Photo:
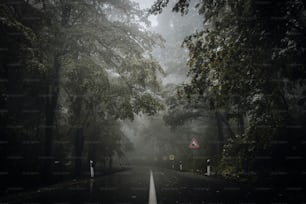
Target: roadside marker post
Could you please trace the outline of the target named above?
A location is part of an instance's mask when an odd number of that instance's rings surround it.
[[[210,176],[211,172],[210,165],[210,159],[207,159],[206,164],[207,162],[207,176]]]
[[[181,172],[183,169],[182,161],[180,161],[179,167]]]
[[[200,146],[198,142],[195,137],[193,137],[188,147],[191,149],[199,149],[200,147]]]
[[[94,161],[92,160],[90,160],[90,174],[91,178],[94,178]]]

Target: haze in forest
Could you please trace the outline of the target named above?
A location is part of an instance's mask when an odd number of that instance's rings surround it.
[[[14,0],[3,0],[0,5],[0,92],[0,136],[0,166],[1,188],[11,184],[19,187],[16,191],[59,182],[69,179],[82,178],[90,174],[88,166],[93,164],[101,174],[130,169],[131,165],[161,167],[175,171],[183,171],[205,173],[205,167],[210,166],[214,176],[235,181],[268,181],[277,185],[279,181],[297,182],[305,175],[306,95],[306,65],[305,58],[306,14],[304,1],[276,0],[261,2],[255,0],[243,1],[156,0],[152,1],[138,0]],[[198,145],[189,147],[190,141],[197,141]],[[146,170],[142,173],[145,179]]]
[[[149,18],[151,25],[148,29],[161,35],[165,41],[163,47],[158,47],[153,50],[153,57],[158,60],[165,72],[165,75],[160,78],[164,89],[165,99],[169,94],[176,95],[174,87],[188,81],[187,77],[188,69],[187,65],[188,51],[182,45],[184,38],[197,30],[202,29],[202,18],[192,6],[188,14],[184,16],[178,13],[173,13],[172,10],[173,2],[160,15],[150,15]],[[133,152],[129,152],[127,157],[133,160],[134,157],[137,160],[162,160],[163,157],[167,157],[171,154],[173,154],[179,150],[174,150],[174,143],[183,141],[187,146],[190,142],[187,138],[191,136],[193,129],[197,129],[196,124],[189,125],[186,129],[190,128],[190,132],[185,135],[176,135],[183,133],[179,130],[174,132],[170,126],[166,125],[163,119],[165,111],[160,111],[156,116],[148,116],[144,115],[136,116],[134,121],[123,121],[122,126],[123,131],[134,144],[135,148]],[[149,9],[152,5],[152,1],[142,0],[137,1],[142,9]]]

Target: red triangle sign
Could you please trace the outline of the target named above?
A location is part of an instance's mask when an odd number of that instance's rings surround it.
[[[188,147],[191,149],[196,149],[200,148],[200,146],[196,139],[193,137],[191,141],[191,142]]]

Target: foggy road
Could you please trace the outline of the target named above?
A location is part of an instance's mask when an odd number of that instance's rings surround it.
[[[215,178],[199,175],[189,172],[180,172],[168,169],[144,167],[134,167],[126,171],[100,177],[93,180],[86,180],[77,184],[69,185],[56,189],[49,189],[49,191],[39,192],[27,199],[21,199],[18,201],[11,201],[8,203],[147,203],[151,204],[158,203],[268,203],[285,201],[291,203],[297,201],[288,200],[284,197],[277,197],[273,196],[273,192],[267,188],[261,187],[248,187],[239,185],[224,181],[219,180]],[[289,197],[291,199],[298,199],[298,195]],[[152,176],[149,175],[152,170]]]
[[[306,0],[235,1],[219,0],[1,0],[0,9],[0,204],[15,203],[30,204],[115,203],[204,204],[241,203],[306,204],[306,15]]]

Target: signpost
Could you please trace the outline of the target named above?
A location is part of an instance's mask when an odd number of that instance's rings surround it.
[[[200,147],[200,146],[195,137],[193,137],[191,141],[191,142],[188,147],[191,149],[199,149]]]
[[[194,170],[195,166],[194,154],[193,150],[199,149],[200,147],[200,146],[195,137],[193,137],[188,147],[190,148],[188,149],[191,149],[192,153],[193,167]]]

